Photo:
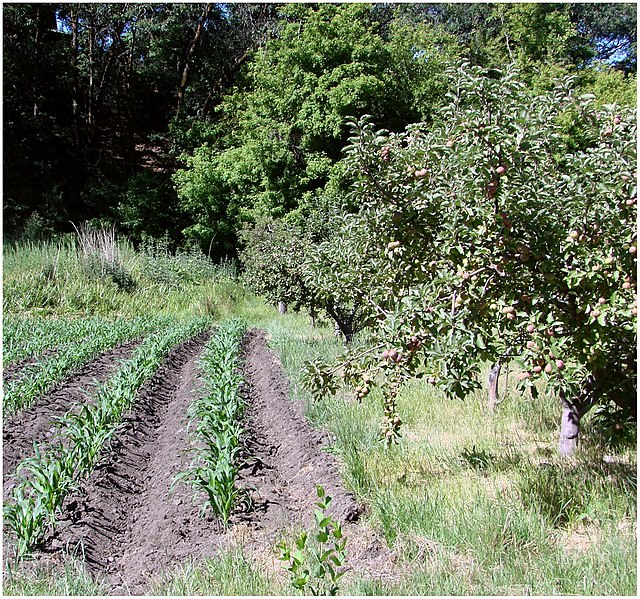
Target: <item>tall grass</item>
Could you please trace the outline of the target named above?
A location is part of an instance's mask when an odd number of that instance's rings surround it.
[[[215,264],[198,252],[192,251],[174,255],[150,246],[136,252],[126,239],[117,239],[112,231],[94,231],[81,228],[78,235],[68,235],[54,242],[5,244],[3,248],[3,314],[42,316],[103,316],[120,315],[133,317],[153,313],[185,317],[206,315],[222,319],[243,311],[260,311],[264,303],[248,293],[238,281],[233,263]]]
[[[399,583],[387,584],[359,579],[344,592],[384,594],[636,594],[636,461],[635,446],[610,450],[593,438],[586,438],[574,459],[560,459],[556,451],[559,402],[543,392],[537,400],[520,397],[511,383],[495,413],[486,411],[486,398],[481,392],[465,401],[447,398],[431,386],[418,381],[403,387],[397,403],[404,426],[401,444],[388,450],[379,441],[382,398],[374,391],[359,405],[349,391],[315,401],[300,380],[303,361],[321,354],[330,359],[342,350],[329,328],[312,330],[301,316],[287,315],[265,323],[290,379],[293,398],[304,402],[307,415],[314,424],[329,427],[335,438],[333,450],[342,457],[344,482],[367,507],[368,520],[398,555],[398,568],[406,574]]]

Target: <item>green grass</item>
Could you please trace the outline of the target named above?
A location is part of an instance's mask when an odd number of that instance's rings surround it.
[[[594,438],[585,440],[574,459],[559,459],[556,449],[559,408],[557,401],[543,394],[535,401],[517,396],[512,374],[506,398],[492,415],[485,409],[485,398],[480,392],[466,401],[448,399],[430,385],[417,381],[403,388],[397,402],[403,424],[401,444],[386,451],[379,440],[382,417],[381,396],[374,391],[359,405],[351,392],[338,392],[337,396],[313,400],[300,379],[303,362],[320,354],[331,358],[343,350],[329,328],[311,330],[302,316],[276,317],[265,323],[291,381],[292,396],[304,402],[307,415],[314,424],[327,426],[336,437],[334,451],[343,458],[345,483],[367,507],[368,521],[398,554],[398,565],[405,573],[400,583],[389,584],[363,579],[352,581],[347,591],[353,594],[636,594],[636,543],[633,533],[636,521],[636,464],[635,447],[606,453]]]
[[[210,558],[199,564],[188,563],[183,565],[174,571],[165,575],[164,579],[155,586],[152,595],[179,596],[222,596],[245,595],[281,595],[288,594],[287,589],[257,568],[252,554],[244,555],[242,548],[229,548],[217,558]]]
[[[3,250],[3,311],[5,315],[38,316],[111,316],[118,315],[130,317],[152,314],[165,314],[185,317],[207,315],[220,320],[241,313],[253,314],[263,309],[264,303],[250,294],[237,282],[233,269],[227,264],[215,265],[202,256],[198,257],[193,253],[176,256],[149,255],[134,251],[125,241],[120,242],[118,271],[100,270],[86,263],[74,238],[70,237],[57,242],[34,244],[4,245]]]
[[[108,591],[106,585],[92,578],[86,570],[81,560],[66,555],[63,564],[48,564],[40,563],[36,567],[28,562],[15,566],[7,563],[3,585],[3,594],[7,596],[83,596],[106,595]]]

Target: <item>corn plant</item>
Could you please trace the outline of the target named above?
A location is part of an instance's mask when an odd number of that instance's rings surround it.
[[[114,326],[113,321],[102,317],[76,318],[67,318],[19,317],[10,315],[3,318],[3,363],[8,365],[23,359],[36,356],[44,351],[58,348],[62,349],[65,345],[84,338],[103,335]]]
[[[104,324],[90,332],[88,338],[79,337],[73,342],[61,347],[59,352],[55,355],[24,368],[20,377],[6,386],[3,399],[3,408],[6,414],[11,414],[30,405],[34,401],[48,392],[68,374],[118,344],[137,338],[149,332],[168,328],[171,324],[171,320],[165,317],[156,317],[152,318],[139,318],[131,320],[119,319]]]
[[[65,497],[81,475],[85,475],[91,472],[121,421],[124,414],[133,405],[138,388],[150,378],[173,346],[195,335],[211,325],[209,319],[200,318],[175,325],[172,329],[151,336],[140,345],[131,359],[123,364],[119,370],[107,383],[99,385],[95,402],[70,411],[58,421],[61,441],[56,445],[50,446],[44,455],[36,445],[34,457],[25,459],[18,467],[15,474],[17,484],[4,508],[5,524],[16,534],[18,551],[21,556],[30,551],[42,540],[48,528],[55,524],[55,516]]]
[[[18,555],[23,555],[29,552],[41,539],[44,533],[49,516],[49,512],[39,498],[32,493],[25,494],[25,485],[19,485],[13,489],[11,502],[5,505],[3,511],[5,525],[16,534]]]
[[[182,482],[194,488],[197,497],[204,495],[206,500],[202,507],[203,512],[209,507],[224,523],[228,522],[232,512],[240,497],[240,492],[235,483],[238,471],[237,460],[242,429],[239,422],[244,407],[240,393],[242,378],[237,371],[238,366],[237,359],[240,341],[244,332],[244,325],[239,321],[233,320],[222,323],[203,351],[201,362],[206,393],[191,403],[188,411],[189,429],[192,433],[192,451],[195,455],[189,467],[177,476],[174,483]]]

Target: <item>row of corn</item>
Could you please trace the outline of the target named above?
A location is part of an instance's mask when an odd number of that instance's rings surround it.
[[[148,333],[168,329],[174,321],[167,317],[140,317],[133,319],[117,319],[112,321],[91,319],[75,321],[52,321],[51,328],[53,333],[43,330],[40,341],[32,343],[30,352],[58,349],[55,353],[23,368],[16,379],[5,385],[3,397],[3,410],[5,417],[27,407],[51,390],[73,371],[115,346],[138,338]],[[37,327],[30,336],[38,337]],[[9,356],[21,355],[15,352],[10,352]],[[27,336],[26,331],[22,331],[22,335]],[[8,363],[6,354],[4,364]]]
[[[240,492],[235,483],[238,471],[238,458],[242,428],[240,422],[244,407],[241,391],[242,379],[239,368],[239,350],[245,327],[241,321],[234,319],[221,323],[203,351],[200,364],[204,386],[203,393],[189,406],[189,428],[193,458],[188,468],[176,477],[176,482],[182,481],[194,489],[197,499],[204,498],[202,509],[203,513],[209,507],[215,516],[220,517],[226,524],[239,499]]]
[[[15,472],[15,485],[4,507],[4,524],[16,535],[18,554],[26,554],[38,545],[55,524],[57,514],[65,498],[81,479],[89,474],[97,463],[102,452],[121,422],[124,414],[132,405],[139,389],[155,372],[172,347],[196,335],[210,326],[209,318],[199,318],[173,325],[149,336],[137,349],[131,359],[122,363],[117,373],[104,384],[100,385],[93,401],[73,408],[59,420],[60,433],[56,444],[48,445],[44,451],[35,444],[33,456],[22,461]]]

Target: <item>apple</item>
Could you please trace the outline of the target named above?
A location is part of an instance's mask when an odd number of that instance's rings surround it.
[[[534,333],[535,329],[536,329],[534,325],[533,324],[529,324],[526,329],[528,333]]]
[[[450,148],[453,147],[454,143],[455,143],[454,140],[450,139],[446,141],[446,147]]]
[[[496,172],[498,175],[502,175],[505,173],[506,169],[503,165],[501,165],[497,167]]]
[[[531,377],[531,373],[527,371],[523,371],[525,372],[522,372],[517,375],[517,379],[521,381],[524,380],[528,379]]]
[[[630,254],[634,255],[637,253],[637,249],[635,245],[631,245],[633,246],[630,246],[628,251],[629,251]]]
[[[572,230],[568,236],[575,240],[579,239],[580,235],[579,231],[575,230]]]
[[[389,358],[389,350],[385,349],[382,353],[382,358],[385,360]]]
[[[542,371],[542,367],[539,365],[535,365],[532,369],[534,373],[538,374]]]
[[[621,117],[616,115],[613,120],[614,125],[619,125],[621,122]]]
[[[557,360],[556,361],[556,367],[559,369],[557,370],[562,370],[565,368],[565,364],[563,360],[559,359]]]
[[[545,367],[544,369],[545,373],[550,374],[553,372],[553,367],[549,362]]]

